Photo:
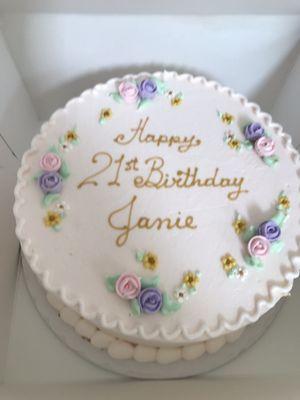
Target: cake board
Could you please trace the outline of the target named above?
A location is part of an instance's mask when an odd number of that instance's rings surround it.
[[[169,364],[163,365],[156,363],[141,363],[134,360],[117,360],[110,357],[107,351],[98,349],[87,341],[81,338],[75,330],[60,319],[57,312],[48,302],[44,290],[31,270],[24,256],[22,256],[22,267],[26,285],[35,306],[43,319],[58,338],[81,357],[106,370],[130,377],[142,379],[173,379],[194,376],[207,373],[231,361],[254,344],[266,331],[276,316],[283,303],[284,299],[280,301],[268,312],[255,323],[247,327],[239,339],[233,343],[227,343],[219,351],[214,354],[210,354],[206,353],[199,358],[195,360],[188,361],[182,360]]]

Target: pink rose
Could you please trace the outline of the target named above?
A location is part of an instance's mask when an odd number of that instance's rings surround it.
[[[140,278],[133,273],[124,273],[120,275],[120,276],[117,280],[115,286],[116,293],[122,298],[127,299],[132,299],[136,298],[139,294],[141,290],[141,283]]]
[[[43,171],[50,172],[55,172],[59,170],[61,166],[61,161],[60,157],[56,154],[52,152],[48,152],[41,158],[40,162],[40,166]]]
[[[268,136],[264,136],[260,138],[255,142],[255,149],[258,155],[262,157],[267,157],[273,155],[275,151],[275,144],[273,140],[269,137]]]
[[[123,99],[126,103],[131,104],[136,102],[138,98],[139,90],[136,84],[130,81],[122,81],[119,86],[118,89],[119,93]]]
[[[254,257],[260,257],[264,256],[268,253],[270,248],[270,244],[268,240],[263,236],[261,236],[257,235],[257,236],[252,237],[248,243],[248,250],[250,255]]]

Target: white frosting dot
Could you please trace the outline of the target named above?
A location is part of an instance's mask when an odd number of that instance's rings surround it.
[[[103,332],[99,330],[98,329],[94,335],[93,335],[91,339],[91,343],[96,347],[100,349],[104,349],[108,348],[109,344],[116,340],[116,338]]]
[[[156,359],[157,349],[154,347],[149,346],[137,345],[134,350],[133,358],[137,361],[140,362],[154,362]]]
[[[215,353],[223,347],[223,346],[226,342],[225,336],[220,336],[220,337],[212,339],[208,340],[210,341],[205,342],[206,351],[211,354]]]
[[[72,326],[75,327],[80,318],[80,316],[73,310],[67,307],[64,307],[60,312],[60,316],[63,321]]]
[[[110,344],[108,348],[108,352],[111,357],[117,359],[122,360],[131,359],[133,355],[133,352],[134,348],[132,344],[119,340],[118,340],[111,343]]]
[[[181,359],[181,348],[159,348],[157,352],[157,362],[161,364],[168,364],[177,361]]]
[[[244,328],[242,328],[238,330],[233,332],[226,335],[226,342],[228,343],[232,343],[239,339],[239,338],[243,332],[244,330]]]
[[[54,294],[49,292],[47,294],[47,299],[51,306],[57,310],[60,311],[65,307],[64,303]]]
[[[78,334],[83,337],[89,339],[93,336],[96,331],[96,327],[92,324],[86,320],[82,319],[80,319],[78,323],[76,325],[75,329]]]
[[[202,341],[202,343],[198,343],[186,346],[183,347],[182,352],[182,358],[186,360],[193,360],[198,358],[202,356],[205,352],[206,350],[205,345]]]

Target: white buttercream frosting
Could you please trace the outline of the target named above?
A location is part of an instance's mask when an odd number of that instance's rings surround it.
[[[166,72],[154,74],[175,94],[181,93],[180,105],[172,106],[169,96],[162,94],[152,99],[146,107],[137,108],[137,104],[116,101],[111,95],[122,80],[116,79],[87,91],[56,112],[32,141],[31,149],[24,154],[15,192],[16,200],[14,210],[17,222],[17,232],[25,257],[47,291],[55,292],[59,298],[51,303],[60,313],[62,320],[76,328],[82,336],[98,335],[98,329],[122,339],[110,342],[100,335],[94,342],[96,347],[107,348],[112,356],[144,358],[139,352],[135,356],[133,342],[160,348],[155,358],[161,361],[192,357],[190,353],[175,348],[214,338],[205,351],[214,352],[225,343],[220,337],[237,330],[257,320],[290,290],[298,271],[291,260],[300,253],[296,239],[299,232],[299,156],[291,145],[290,137],[253,103],[214,82],[208,82],[203,78]],[[286,191],[290,201],[290,220],[286,222],[282,234],[285,247],[281,253],[266,255],[263,269],[248,268],[246,280],[230,279],[223,270],[220,259],[226,253],[232,254],[240,265],[245,266],[243,258],[246,248],[234,231],[232,223],[237,211],[255,226],[270,217],[280,191]],[[180,310],[166,316],[160,313],[133,315],[129,301],[106,289],[105,277],[130,272],[148,278],[159,275],[159,289],[172,296],[181,283],[183,275],[188,270],[201,271],[201,277],[195,293],[182,303]],[[59,138],[75,126],[80,143],[62,156],[71,173],[63,182],[61,197],[69,206],[67,214],[61,220],[59,232],[47,227],[43,223],[47,209],[42,204],[43,194],[34,178],[40,171],[40,159]],[[274,168],[266,165],[254,150],[238,152],[223,142],[224,131],[229,127],[221,120],[219,112],[227,112],[235,117],[229,128],[242,139],[242,128],[246,123],[259,122],[274,141],[279,162]],[[149,174],[149,165],[153,165],[153,157],[157,158],[156,178],[163,174],[165,181],[172,182],[172,178],[197,167],[197,177],[203,181],[215,182],[216,187],[168,188],[138,187]],[[123,227],[128,221],[128,209],[132,205],[132,225],[143,215],[152,220],[158,217],[184,220],[191,216],[193,229],[133,229],[128,236],[117,242]],[[159,263],[154,273],[135,260],[136,250],[151,251],[157,255]],[[137,135],[127,146],[121,143],[134,136],[141,120],[145,125],[144,135],[154,135],[156,142],[148,136],[148,143],[139,141]],[[190,138],[194,145],[188,149],[170,137]],[[99,114],[104,115],[103,109],[110,110],[109,118],[99,121]],[[130,78],[139,80],[147,74]],[[92,328],[80,318],[90,321]],[[163,347],[167,345],[171,347],[168,353]],[[228,178],[232,186],[225,186]],[[157,138],[163,138],[158,147]]]

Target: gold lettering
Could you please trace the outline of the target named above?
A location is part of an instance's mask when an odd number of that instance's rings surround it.
[[[124,133],[119,133],[113,140],[118,144],[123,145],[127,145],[131,143],[135,140],[137,140],[141,143],[146,144],[153,143],[158,147],[162,144],[167,144],[169,148],[177,144],[177,150],[182,153],[189,151],[193,147],[198,147],[203,142],[194,135],[188,137],[186,136],[182,137],[177,135],[173,135],[169,136],[161,134],[148,133],[144,135],[146,127],[149,121],[149,117],[144,118],[146,119],[141,118],[137,126],[130,129],[131,134],[128,139]]]
[[[131,232],[137,229],[144,229],[148,230],[155,229],[159,231],[163,228],[166,228],[167,230],[178,229],[197,229],[197,224],[193,225],[194,221],[193,216],[187,216],[183,221],[180,212],[174,223],[170,217],[163,217],[165,218],[157,217],[151,220],[149,217],[143,216],[139,217],[136,221],[137,222],[133,221],[133,208],[137,200],[137,196],[134,195],[130,201],[124,206],[119,208],[111,213],[108,217],[108,222],[109,226],[113,229],[121,232],[116,239],[116,245],[120,247],[124,245],[127,241]],[[125,223],[121,222],[119,224],[115,219],[119,217],[125,219]],[[123,212],[125,212],[125,216],[123,216]]]
[[[233,201],[238,199],[239,195],[242,193],[248,193],[248,190],[243,190],[242,187],[244,180],[244,178],[242,177],[240,178],[234,178],[232,186],[238,187],[239,188],[235,191],[233,191],[229,192],[227,196],[229,200]]]
[[[150,163],[151,166],[150,171],[148,175],[145,179],[141,176],[138,176],[134,178],[134,184],[137,188],[146,187],[154,187],[158,188],[163,179],[163,174],[162,169],[165,163],[162,157],[158,157],[154,156],[149,158],[144,161],[146,165]]]
[[[215,182],[218,174],[219,170],[220,169],[216,168],[213,177],[207,178],[204,183],[204,186],[208,187],[211,186],[217,186]]]
[[[132,128],[131,131],[134,134],[127,140],[125,140],[125,135],[122,133],[121,133],[114,138],[114,141],[119,144],[122,145],[127,145],[133,141],[137,136],[141,137],[141,136],[144,131],[149,119],[149,117],[146,117],[145,120],[141,119],[140,120],[138,125],[136,128]]]
[[[115,178],[114,180],[108,183],[109,186],[116,185],[116,186],[120,186],[119,179],[120,169],[125,156],[123,153],[120,158],[114,161],[114,163],[118,165]]]
[[[131,222],[132,212],[133,206],[137,198],[137,196],[133,196],[133,197],[129,203],[128,203],[124,206],[112,212],[108,217],[108,222],[110,227],[114,229],[123,232],[117,237],[116,242],[117,246],[121,247],[125,244],[128,238],[130,231],[135,227],[131,228]],[[128,210],[127,223],[123,225],[119,226],[115,224],[114,225],[113,218],[121,212],[127,209],[128,207]]]
[[[185,137],[183,140],[183,144],[182,144],[179,146],[178,147],[179,152],[183,153],[188,151],[191,147],[196,147],[200,145],[202,143],[200,139],[196,138],[194,134],[193,136],[189,137],[191,138]],[[195,138],[195,142],[194,140]]]
[[[98,183],[97,181],[92,178],[94,178],[97,176],[98,176],[105,171],[111,166],[112,162],[112,158],[110,154],[106,152],[97,152],[92,158],[92,163],[98,163],[98,158],[100,159],[102,156],[107,157],[107,164],[102,168],[95,173],[82,180],[78,185],[77,188],[80,189],[81,189],[82,186],[90,184],[91,184],[97,187]]]
[[[220,181],[220,184],[218,184],[222,187],[226,187],[231,186],[230,179],[226,178],[222,178]]]
[[[241,193],[248,193],[248,190],[242,188],[244,182],[244,178],[239,178],[235,177],[233,178],[219,177],[220,169],[216,168],[212,176],[204,179],[198,178],[198,167],[188,167],[184,170],[177,170],[176,175],[175,176],[171,176],[166,172],[163,169],[165,162],[163,158],[158,156],[149,158],[144,163],[150,165],[150,169],[147,173],[147,176],[138,175],[134,179],[134,186],[139,189],[144,187],[149,188],[154,188],[158,190],[163,189],[169,189],[175,187],[182,189],[198,188],[203,187],[228,188],[237,188],[237,190],[230,191],[227,195],[228,199],[233,201],[238,199]]]

